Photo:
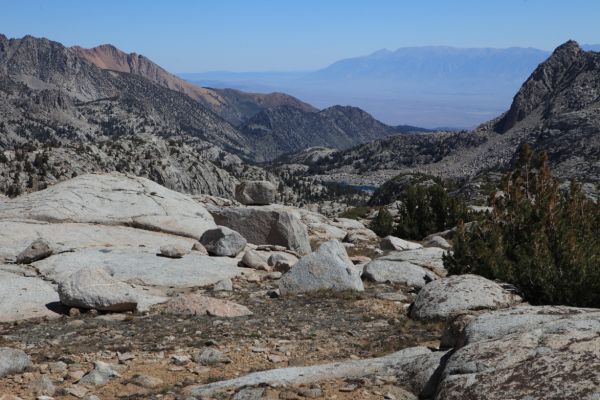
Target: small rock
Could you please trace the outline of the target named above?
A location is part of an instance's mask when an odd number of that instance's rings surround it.
[[[202,365],[208,366],[223,363],[230,363],[231,361],[224,353],[216,349],[211,348],[207,348],[201,352],[195,355],[194,360],[198,363]]]
[[[371,261],[372,260],[371,258],[366,256],[356,255],[357,256],[353,256],[349,257],[352,262],[356,265],[361,264],[365,264]]]
[[[255,269],[259,270],[270,271],[272,270],[271,266],[268,264],[266,259],[260,254],[257,251],[249,249],[251,250],[246,251],[242,258],[241,263],[246,267]]]
[[[190,252],[191,251],[181,246],[173,244],[170,245],[165,245],[160,247],[160,255],[165,257],[172,258],[181,258],[185,255],[189,254]]]
[[[86,394],[88,391],[86,388],[78,385],[75,385],[64,389],[64,392],[78,398],[83,398]]]
[[[30,357],[25,353],[21,350],[5,347],[0,347],[0,378],[5,376],[22,372],[28,368],[32,365]]]
[[[23,399],[17,396],[10,394],[2,394],[4,395],[0,395],[0,400],[23,400]]]
[[[264,388],[243,388],[233,396],[231,400],[262,400],[265,390]]]
[[[342,241],[353,244],[363,244],[366,242],[375,242],[378,240],[378,236],[370,229],[359,229],[355,230],[349,231]]]
[[[127,362],[128,361],[135,359],[135,356],[131,353],[123,353],[117,352],[117,358],[119,362],[119,363],[123,364]]]
[[[269,354],[267,357],[268,361],[272,362],[273,363],[280,363],[288,361],[287,357],[279,355],[273,354]]]
[[[268,205],[274,202],[276,193],[276,188],[270,181],[244,181],[237,185],[235,189],[235,199],[239,202],[245,205]]]
[[[161,379],[154,377],[146,375],[137,375],[130,381],[134,384],[141,387],[148,389],[153,389],[159,387],[164,383]]]
[[[280,272],[284,273],[290,270],[292,266],[298,262],[298,258],[288,253],[284,252],[279,252],[271,255],[267,261],[268,265],[272,266],[274,270]]]
[[[200,239],[200,241],[205,247],[209,254],[216,256],[221,256],[236,257],[245,247],[247,242],[245,238],[237,232],[229,228],[220,225],[218,228],[206,230]]]
[[[258,245],[256,248],[257,251],[274,251],[283,252],[287,251],[287,247],[279,245],[265,244],[261,244],[263,245]]]
[[[269,349],[264,347],[251,347],[250,351],[251,350],[254,353],[265,353],[269,351]]]
[[[214,284],[212,290],[216,292],[223,291],[229,292],[233,290],[233,283],[231,279],[223,279]]]
[[[192,293],[193,294],[180,294],[168,301],[166,305],[166,311],[174,314],[185,315],[207,315],[221,317],[236,317],[252,315],[252,313],[247,307],[227,300],[223,300]]]
[[[396,293],[380,293],[375,296],[379,299],[380,299],[384,300],[402,302],[407,301],[407,296],[402,293],[398,292]]]
[[[279,394],[279,399],[282,400],[302,400],[300,396],[296,393],[294,391],[286,390],[288,391],[284,391]]]
[[[191,361],[191,357],[188,355],[174,355],[170,357],[173,361],[173,363],[179,366],[182,366],[187,364]]]
[[[264,280],[276,280],[281,278],[283,274],[281,274],[283,273],[278,271],[274,271],[266,274],[263,277]]]
[[[452,245],[445,239],[440,236],[436,235],[429,237],[425,244],[428,246],[433,247],[437,247],[448,250],[452,249]]]
[[[48,367],[51,373],[66,373],[68,369],[68,367],[66,363],[62,361],[57,361],[59,362],[53,362],[48,364]]]
[[[16,262],[18,264],[28,264],[48,257],[52,255],[53,251],[47,241],[41,238],[39,238],[30,244],[27,248],[17,255]]]
[[[323,396],[323,392],[321,388],[313,387],[315,388],[311,388],[301,389],[300,388],[299,393],[302,397],[309,398],[322,398]]]
[[[192,250],[196,252],[197,252],[201,255],[208,255],[208,252],[204,246],[199,242],[197,241],[193,243]]]
[[[70,380],[75,381],[79,381],[85,374],[85,372],[81,370],[77,370],[75,371],[70,371],[67,375]]]
[[[29,386],[31,391],[38,396],[51,396],[55,394],[56,389],[51,379],[46,375],[41,375],[40,377],[32,381]]]
[[[251,271],[253,272],[243,274],[243,278],[248,282],[257,283],[262,281],[262,276],[256,272],[255,271]]]
[[[95,365],[94,369],[84,376],[78,383],[86,385],[101,386],[106,384],[110,380],[117,377],[121,377],[117,371],[118,366],[108,363],[100,361],[97,361],[93,364]]]
[[[79,308],[73,307],[72,306],[69,310],[69,316],[72,317],[76,317],[81,315]]]

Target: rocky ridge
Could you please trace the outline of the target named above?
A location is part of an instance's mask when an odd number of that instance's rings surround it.
[[[136,133],[147,132],[159,136],[186,135],[192,142],[207,143],[245,154],[246,143],[235,128],[188,96],[156,84],[138,75],[101,69],[57,42],[26,36],[21,39],[9,39],[0,35],[0,112],[3,118],[1,148],[35,139],[41,142],[87,141]]]
[[[232,89],[215,89],[201,87],[188,82],[168,72],[143,55],[132,53],[128,54],[109,44],[105,44],[93,48],[87,49],[76,46],[70,48],[74,53],[102,69],[138,75],[166,88],[183,93],[192,98],[230,123],[236,126],[241,124],[263,109],[284,105],[289,106],[308,112],[316,112],[315,108],[291,96],[281,93],[248,93]]]
[[[394,135],[399,133],[394,128],[381,123],[365,112],[355,107],[332,106],[319,112],[309,112],[289,106],[281,106],[267,109],[250,118],[240,129],[243,135],[248,138],[259,161],[270,161],[286,153],[293,153],[315,146],[322,146],[343,149],[372,140]]]

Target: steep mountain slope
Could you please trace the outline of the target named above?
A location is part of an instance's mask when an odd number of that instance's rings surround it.
[[[258,93],[247,93],[231,89],[213,89],[200,87],[171,74],[144,56],[134,53],[126,53],[109,44],[105,44],[89,49],[85,49],[77,46],[70,48],[74,53],[102,69],[134,74],[144,77],[157,84],[176,91],[186,94],[234,125],[238,125],[245,121],[258,112],[266,108],[284,105],[295,107],[305,111],[317,111],[315,108],[291,96],[281,93],[262,94]]]
[[[282,106],[286,106],[298,109],[305,112],[317,112],[318,109],[294,97],[287,94],[278,92],[270,93],[253,93],[232,89],[215,89],[211,88],[210,90],[225,99],[225,104],[219,109],[214,110],[225,119],[234,125],[239,126],[261,111],[270,108]]]
[[[536,150],[548,152],[555,174],[563,180],[575,178],[583,182],[599,183],[600,180],[600,53],[583,51],[576,42],[569,41],[556,49],[551,56],[534,71],[515,96],[510,109],[500,117],[483,125],[471,132],[422,134],[397,136],[367,144],[333,154],[317,163],[312,170],[323,175],[322,179],[331,179],[363,184],[379,184],[399,173],[423,172],[449,178],[470,179],[489,171],[502,171],[508,168],[519,146],[524,143],[530,143]]]
[[[597,104],[600,93],[598,72],[600,71],[600,56],[596,53],[583,51],[576,42],[570,41],[557,48],[551,57],[537,68],[517,93],[509,110],[498,122],[494,127],[497,132],[504,133],[513,128],[524,119],[534,116],[539,121],[547,120],[566,112],[580,111]]]
[[[233,197],[233,192],[237,179],[228,172],[200,155],[197,150],[181,142],[168,141],[146,135],[133,138],[121,138],[114,140],[106,140],[83,144],[79,143],[63,145],[50,145],[39,148],[32,146],[21,146],[9,151],[0,152],[0,191],[13,195],[32,190],[37,190],[74,176],[92,172],[107,172],[118,171],[146,177],[171,189],[190,194],[206,193],[226,197]]]
[[[242,133],[248,140],[258,160],[272,160],[283,154],[292,153],[316,146],[329,147],[343,149],[375,139],[389,136],[397,133],[394,128],[381,123],[364,111],[354,107],[344,106],[336,106],[328,108],[317,113],[307,112],[288,106],[282,106],[265,110],[256,115],[240,128]]]
[[[137,75],[100,69],[57,42],[27,36],[21,39],[10,39],[0,36],[0,111],[3,124],[0,144],[18,143],[36,138],[41,141],[54,140],[88,140],[101,137],[147,132],[163,136],[183,135],[205,145],[214,145],[242,154],[247,153],[245,140],[236,129],[186,95],[168,89]]]

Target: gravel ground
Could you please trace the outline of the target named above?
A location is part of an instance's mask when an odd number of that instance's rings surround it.
[[[106,314],[100,315],[90,312],[49,321],[29,321],[16,324],[0,324],[0,345],[24,349],[31,357],[34,365],[28,372],[0,379],[0,393],[13,394],[25,399],[35,398],[33,382],[44,374],[54,382],[54,399],[75,399],[66,390],[75,385],[81,374],[92,370],[94,361],[99,360],[121,365],[120,375],[101,387],[87,387],[89,394],[94,393],[102,399],[183,398],[182,389],[187,385],[223,380],[266,369],[317,364],[351,359],[377,357],[405,348],[420,345],[437,347],[442,325],[412,321],[406,314],[412,295],[404,288],[387,285],[367,286],[365,293],[344,293],[323,292],[283,299],[269,297],[269,285],[237,282],[234,292],[205,293],[213,296],[225,298],[247,306],[255,315],[228,319],[205,316],[177,316],[168,314],[159,308],[145,314]],[[324,382],[312,388],[268,388],[259,398],[303,398],[307,397],[349,399],[414,398],[400,388],[383,379],[372,381],[350,382]],[[192,357],[206,347],[221,350],[232,362],[205,367],[195,362]],[[154,388],[146,388],[134,383],[138,375],[160,379]],[[380,299],[381,293],[404,293],[408,297],[404,302]],[[55,362],[64,362],[66,366],[56,366]]]

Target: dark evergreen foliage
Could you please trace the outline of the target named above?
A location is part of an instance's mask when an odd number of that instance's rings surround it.
[[[370,225],[370,229],[374,231],[378,236],[383,237],[387,236],[393,233],[394,226],[394,221],[392,216],[387,209],[382,207],[378,212],[376,218],[372,221]]]
[[[401,202],[394,232],[395,236],[407,239],[420,240],[430,234],[446,230],[455,226],[461,221],[465,221],[471,218],[465,203],[460,199],[449,196],[444,187],[437,183],[429,186],[417,185],[411,185],[398,197]]]
[[[454,243],[454,253],[445,259],[445,266],[451,274],[472,273],[514,284],[522,291],[529,302],[536,304],[560,304],[587,307],[600,307],[600,204],[587,198],[576,183],[572,183],[568,192],[560,192],[557,180],[551,176],[546,153],[535,156],[528,146],[523,146],[515,170],[504,178],[502,195],[496,195],[491,200],[494,210],[485,220],[468,229],[460,225]]]

